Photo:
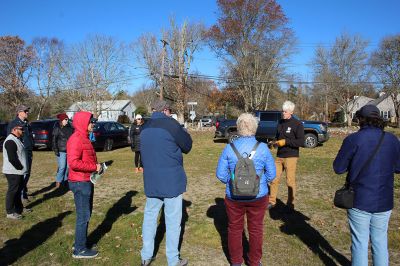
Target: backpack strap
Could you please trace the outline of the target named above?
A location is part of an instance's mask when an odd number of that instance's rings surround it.
[[[239,160],[242,156],[243,157],[239,152],[233,143],[230,143],[230,145],[237,157]],[[250,157],[251,153],[253,158],[254,156],[254,155],[260,143],[261,142],[257,141],[249,155]]]
[[[242,157],[237,149],[233,143],[230,143],[230,145],[237,157],[239,159]]]

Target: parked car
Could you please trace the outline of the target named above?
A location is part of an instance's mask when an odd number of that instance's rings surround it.
[[[101,149],[105,151],[109,151],[116,147],[123,147],[129,145],[129,129],[121,124],[117,122],[107,121],[98,121],[95,126],[93,132],[96,139],[95,142],[92,143],[95,149]]]
[[[293,115],[294,118],[301,121],[304,127],[304,147],[309,148],[314,148],[320,144],[327,141],[329,138],[328,128],[328,124],[324,122],[318,121],[312,121],[300,120],[297,116]],[[278,124],[281,117],[281,111],[274,111],[257,111],[253,114],[258,118],[259,122],[256,134],[256,137],[260,139],[270,140],[275,138]],[[236,120],[219,120],[216,124],[216,129],[214,138],[225,139],[232,143],[238,137],[236,124]]]
[[[203,116],[200,120],[201,126],[204,127],[210,127],[215,125],[216,120],[215,116]]]
[[[56,119],[44,119],[46,120],[41,120],[33,121],[29,124],[31,125],[34,142],[34,148],[37,149],[46,149],[51,150],[52,148],[52,141],[53,131],[55,124],[60,120]]]
[[[0,151],[2,151],[3,147],[3,143],[4,141],[7,136],[7,129],[8,123],[0,123]]]

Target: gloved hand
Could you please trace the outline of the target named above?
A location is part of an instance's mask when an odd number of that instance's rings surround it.
[[[275,142],[277,141],[269,141],[267,144],[268,148],[271,149],[275,148]]]
[[[286,142],[285,139],[281,139],[281,140],[276,141],[276,145],[279,147],[281,147],[285,146]]]
[[[54,151],[55,154],[58,158],[60,155],[59,151],[55,150],[57,151]]]

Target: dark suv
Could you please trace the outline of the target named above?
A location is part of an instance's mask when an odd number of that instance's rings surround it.
[[[128,141],[129,135],[129,129],[119,123],[110,121],[98,121],[95,126],[93,131],[96,139],[95,142],[92,143],[95,149],[101,149],[105,151],[110,151],[114,147],[122,147],[130,145]]]
[[[33,121],[29,124],[31,125],[34,142],[34,147],[37,149],[46,149],[51,150],[52,148],[52,135],[55,124],[60,120],[56,119],[47,119],[45,120],[41,120]]]

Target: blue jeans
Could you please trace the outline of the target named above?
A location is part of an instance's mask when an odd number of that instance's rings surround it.
[[[56,182],[60,183],[64,181],[68,180],[68,169],[67,160],[67,156],[66,152],[59,152],[59,156],[56,156],[57,160],[58,168],[56,176]]]
[[[371,213],[354,208],[348,210],[348,219],[350,228],[352,244],[351,243],[352,263],[353,266],[368,266],[368,247],[369,239],[371,240],[372,256],[374,266],[383,266],[389,265],[388,252],[388,246],[387,235],[388,225],[391,213],[391,210],[389,211],[377,213]]]
[[[75,240],[74,247],[77,252],[79,252],[86,247],[87,235],[88,224],[90,219],[92,209],[93,191],[93,184],[90,182],[69,182],[69,189],[73,192],[76,210]]]
[[[147,197],[144,212],[144,217],[142,229],[143,246],[141,253],[142,260],[148,260],[153,257],[154,247],[154,240],[156,233],[158,216],[163,203],[164,205],[164,209],[166,228],[166,254],[169,266],[175,266],[179,261],[179,252],[178,247],[181,228],[182,212],[182,194],[173,198],[151,198]]]

